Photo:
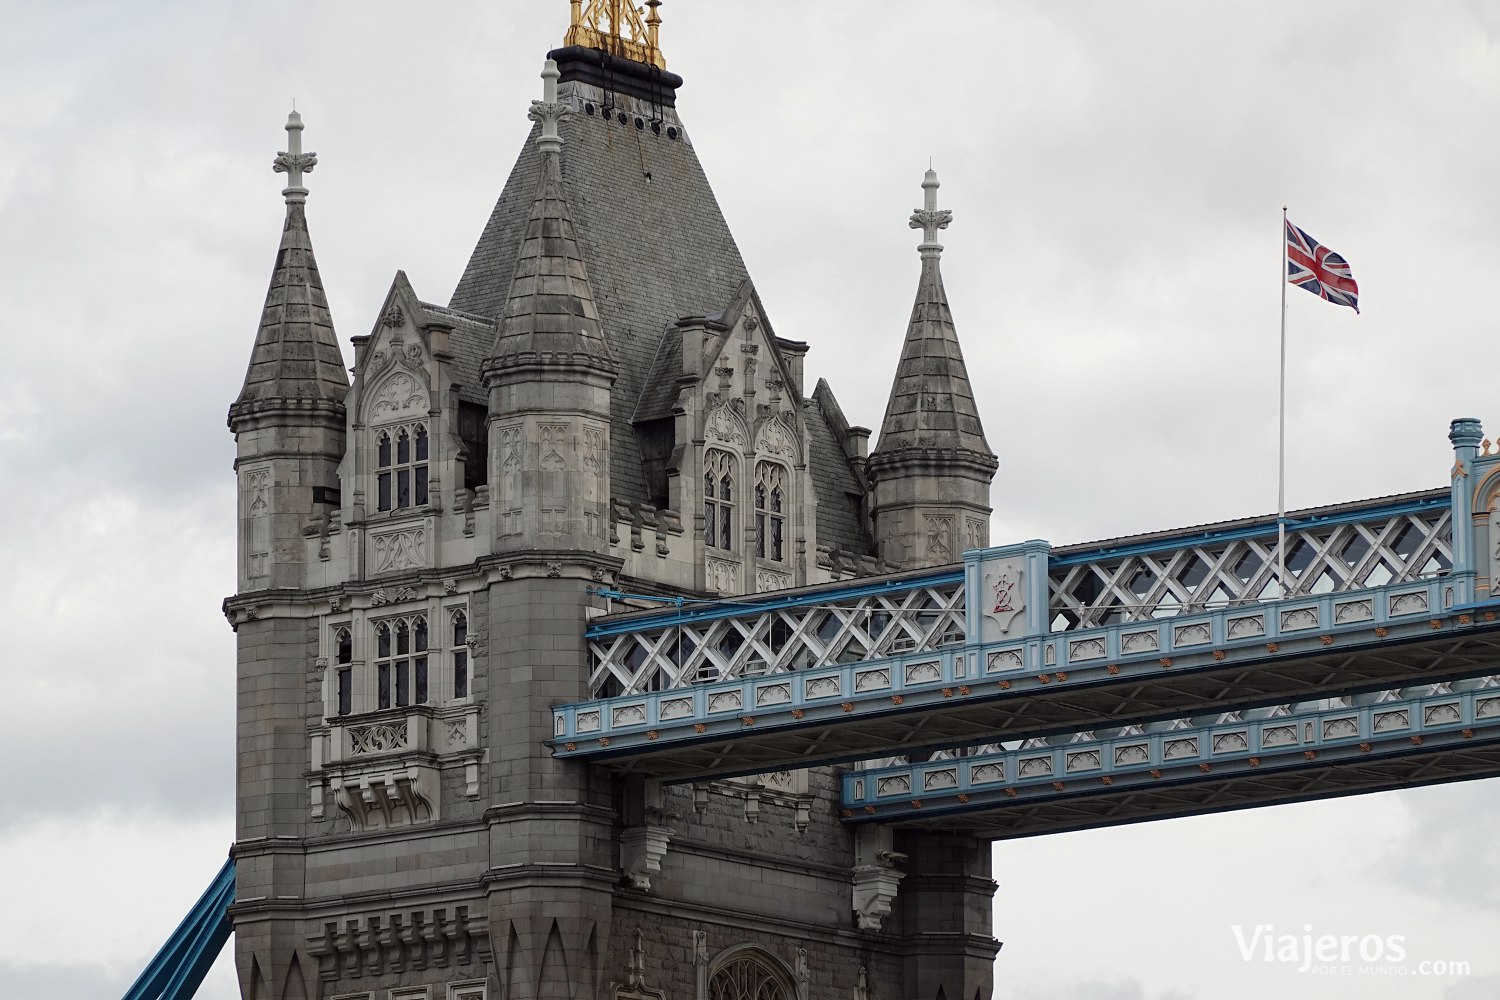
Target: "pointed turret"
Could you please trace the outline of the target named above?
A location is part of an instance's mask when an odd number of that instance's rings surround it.
[[[941,276],[938,231],[950,225],[952,212],[937,209],[938,178],[930,168],[923,179],[924,207],[912,213],[910,226],[924,231],[918,291],[877,444],[867,463],[875,485],[874,517],[882,557],[912,567],[953,562],[964,549],[988,545],[989,487],[999,463],[984,435]]]
[[[287,121],[288,147],[273,160],[274,172],[288,174],[289,185],[282,191],[287,209],[276,261],[242,390],[229,410],[228,423],[237,441],[236,465],[241,481],[241,525],[240,591],[304,587],[302,532],[315,517],[329,517],[339,498],[338,465],[343,455],[345,438],[345,397],[350,387],[306,227],[304,174],[316,166],[317,154],[301,150],[302,117],[293,110]]]
[[[289,174],[289,185],[283,190],[286,212],[281,242],[242,390],[230,411],[230,428],[238,431],[237,422],[256,413],[289,405],[305,409],[341,407],[349,384],[307,228],[305,209],[307,190],[302,184],[302,175],[316,166],[317,154],[301,150],[302,117],[294,110],[287,119],[288,150],[278,154],[272,169]]]
[[[611,392],[618,370],[606,340],[562,184],[560,122],[571,113],[568,103],[558,100],[558,65],[549,58],[543,71],[544,99],[533,103],[529,116],[542,125],[535,144],[543,156],[541,175],[490,355],[484,362],[483,377],[489,394],[491,467],[500,473],[495,484],[497,545],[503,549],[603,550],[607,548],[606,515],[610,501],[608,448]]]
[[[543,72],[545,100],[534,102],[529,116],[543,125],[536,144],[543,155],[542,173],[486,370],[534,364],[592,368],[613,378],[617,368],[606,343],[562,183],[560,156],[562,143],[556,127],[571,111],[557,99],[558,67],[549,59]]]

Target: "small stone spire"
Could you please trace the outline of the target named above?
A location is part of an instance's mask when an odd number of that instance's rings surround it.
[[[302,174],[312,172],[317,162],[317,154],[313,152],[303,153],[301,146],[301,134],[304,127],[300,114],[294,110],[289,115],[285,129],[288,134],[288,149],[279,152],[273,163],[273,170],[278,173],[288,173],[289,184],[282,193],[288,203],[306,202],[307,190],[302,184]]]
[[[923,258],[935,258],[940,255],[944,248],[937,240],[938,231],[947,228],[952,220],[952,211],[937,209],[937,193],[940,183],[934,169],[929,168],[925,174],[922,186],[924,190],[924,207],[914,211],[910,219],[910,228],[924,230],[924,241],[918,249]]]
[[[341,414],[349,383],[308,232],[305,210],[307,190],[302,184],[302,175],[314,169],[317,154],[301,152],[302,117],[293,110],[287,121],[288,149],[279,153],[273,162],[273,171],[288,174],[290,184],[282,191],[287,205],[283,231],[252,354],[240,395],[230,410],[230,427],[237,430],[244,419],[270,412],[284,412],[289,401],[300,410],[323,409]]]
[[[935,565],[957,560],[960,550],[987,545],[990,485],[999,463],[986,441],[942,279],[938,232],[951,224],[952,212],[937,208],[938,175],[930,168],[923,179],[924,207],[911,214],[910,227],[923,230],[920,282],[878,439],[866,465],[875,485],[872,511],[883,558],[906,566]]]

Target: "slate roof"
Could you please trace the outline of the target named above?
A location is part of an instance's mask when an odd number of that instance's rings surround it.
[[[431,318],[450,324],[452,329],[449,339],[454,378],[458,381],[460,398],[470,403],[487,404],[488,397],[482,383],[482,366],[495,339],[496,321],[421,301],[422,310]]]
[[[935,254],[924,255],[917,295],[875,453],[886,454],[909,448],[957,448],[994,457],[985,439]]]
[[[561,180],[603,331],[619,373],[612,392],[611,482],[617,500],[649,502],[639,447],[632,421],[665,328],[675,319],[730,300],[748,273],[694,150],[679,130],[676,137],[578,112],[562,121]],[[450,302],[452,309],[494,318],[502,314],[540,176],[542,155],[534,146],[538,125],[523,148]]]
[[[671,415],[672,409],[679,395],[680,389],[677,380],[682,376],[682,336],[680,327],[671,325],[663,332],[645,382],[633,419],[637,423],[660,419]]]
[[[282,237],[242,390],[230,411],[231,421],[253,403],[280,400],[340,404],[349,390],[349,383],[307,228],[304,203],[288,202]]]
[[[820,401],[826,399],[833,406],[826,382],[820,380],[815,398],[804,400],[804,416],[810,439],[809,467],[818,496],[816,519],[818,544],[840,549],[844,552],[861,555],[874,553],[874,547],[857,504],[851,501],[851,494],[857,498],[865,492],[851,469],[834,427],[841,417],[826,412]]]

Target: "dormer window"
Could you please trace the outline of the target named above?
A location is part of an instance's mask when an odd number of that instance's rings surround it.
[[[735,458],[727,452],[717,449],[710,449],[705,456],[704,487],[704,538],[707,546],[728,550],[733,548],[734,509],[736,497],[735,474]]]
[[[756,468],[756,481],[754,493],[756,534],[756,555],[760,558],[778,562],[785,561],[785,468],[777,463],[759,462]]]
[[[377,440],[377,483],[378,511],[388,511],[427,506],[428,500],[428,473],[429,439],[425,426],[420,423],[381,431]]]

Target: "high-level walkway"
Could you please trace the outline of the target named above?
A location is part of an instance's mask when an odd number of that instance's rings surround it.
[[[1491,603],[1489,511],[1500,488],[1500,454],[1480,453],[1477,421],[1454,421],[1451,488],[1294,512],[1287,520],[1285,550],[1278,554],[1278,520],[1265,517],[1062,548],[1036,541],[966,553],[960,565],[727,600],[605,615],[588,627],[595,700],[556,707],[554,751],[557,756],[595,760],[668,781],[696,780],[837,762],[861,762],[845,779],[843,815],[851,823],[876,820],[1014,836],[1495,773],[1500,698],[1480,695],[1500,671],[1500,603]]]

